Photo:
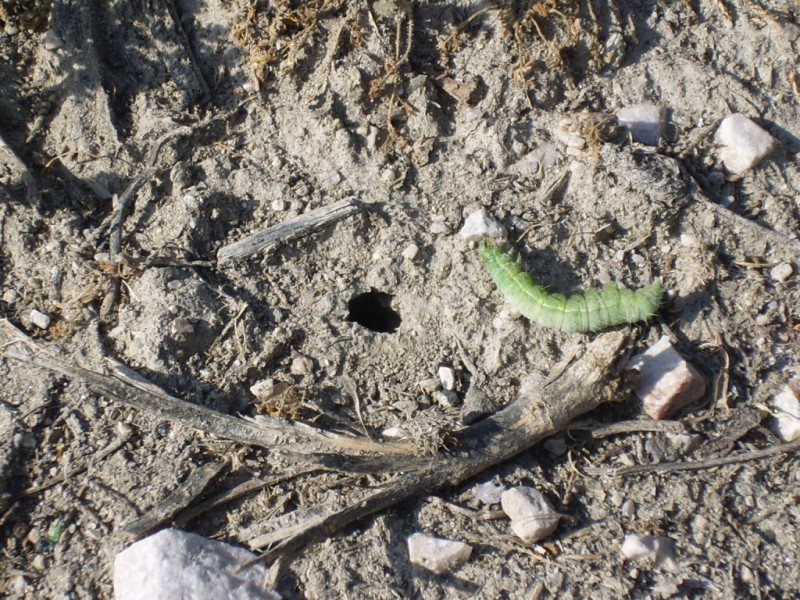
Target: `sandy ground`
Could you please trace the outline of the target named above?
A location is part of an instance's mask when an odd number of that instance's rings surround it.
[[[527,270],[552,291],[566,292],[607,283],[639,288],[659,275],[667,287],[666,302],[652,322],[630,326],[632,354],[666,334],[709,382],[705,398],[677,415],[685,433],[634,431],[600,439],[564,433],[467,483],[399,504],[309,547],[292,561],[277,588],[287,598],[789,597],[800,592],[796,456],[790,453],[721,467],[613,478],[587,474],[593,468],[682,460],[746,452],[779,444],[762,409],[787,380],[786,368],[798,363],[798,224],[800,217],[800,12],[792,0],[613,0],[500,2],[233,2],[191,0],[4,2],[0,5],[0,312],[63,361],[102,372],[113,358],[175,396],[229,415],[285,417],[360,434],[399,426],[435,446],[459,428],[459,408],[438,405],[428,382],[443,364],[455,368],[459,398],[478,386],[499,407],[512,400],[524,380],[544,379],[565,355],[593,336],[544,329],[510,313],[471,246],[456,235],[468,214],[483,206],[504,223]],[[83,382],[8,360],[0,361],[1,584],[9,598],[110,598],[115,531],[158,504],[200,466],[226,455],[234,467],[212,490],[295,467],[286,457],[231,443],[109,400]],[[265,518],[338,499],[351,488],[379,485],[385,475],[328,474],[286,480],[187,522],[190,531],[244,545]],[[511,536],[507,520],[484,520],[474,489],[483,482],[537,487],[568,517],[544,543],[527,546]],[[229,264],[215,264],[218,249],[272,225],[348,197],[359,199],[361,211],[319,232]],[[749,116],[780,142],[775,152],[755,169],[734,177],[721,164],[713,134],[722,118],[737,111]],[[404,539],[417,530],[473,544],[472,559],[452,574],[436,576],[410,564]],[[620,107],[650,102],[669,109],[670,128],[656,148],[633,143],[602,127]],[[664,535],[676,544],[674,568],[622,560],[618,547],[626,533]],[[597,422],[645,419],[632,392],[618,381],[617,402],[590,415]],[[269,378],[288,391],[265,402],[250,387]],[[570,183],[559,195],[542,193],[566,171]],[[128,203],[119,229],[108,223],[121,201]],[[795,272],[781,282],[770,270],[784,262]],[[51,318],[45,329],[30,320],[34,308]],[[30,489],[66,473],[46,490]],[[95,458],[124,436],[116,451]]]

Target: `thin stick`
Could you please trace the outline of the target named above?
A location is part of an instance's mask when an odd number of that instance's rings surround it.
[[[756,460],[760,460],[800,449],[800,440],[797,441],[759,450],[718,458],[694,461],[683,461],[631,466],[616,469],[610,468],[584,468],[584,472],[590,475],[604,475],[614,477],[622,477],[630,475],[653,472],[670,472],[707,469]]]
[[[360,210],[360,203],[352,196],[330,205],[316,209],[251,235],[244,239],[224,246],[217,252],[217,261],[220,266],[233,260],[245,258],[289,241],[308,235],[329,225],[354,214]]]

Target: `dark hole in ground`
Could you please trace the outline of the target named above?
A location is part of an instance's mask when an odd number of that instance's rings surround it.
[[[386,293],[374,290],[354,296],[348,303],[349,312],[347,320],[357,323],[375,332],[392,333],[396,331],[402,321],[400,315],[391,308],[392,295]]]

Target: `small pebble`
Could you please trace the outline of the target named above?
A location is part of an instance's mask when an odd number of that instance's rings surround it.
[[[432,396],[433,400],[443,407],[450,408],[458,406],[460,402],[460,399],[458,395],[455,391],[447,390],[433,392]]]
[[[632,262],[638,266],[642,266],[646,263],[646,259],[642,255],[634,253],[631,257]]]
[[[467,392],[464,399],[464,404],[461,410],[460,417],[461,424],[470,425],[480,420],[489,415],[493,414],[496,410],[494,403],[484,391],[472,385]]]
[[[677,566],[674,559],[674,543],[671,539],[660,536],[651,536],[636,534],[627,534],[624,539],[621,545],[621,552],[624,558],[630,560],[652,560],[656,567],[662,567],[672,570]]]
[[[762,327],[768,326],[772,321],[771,317],[767,314],[760,314],[756,316],[755,321],[756,324]]]
[[[414,533],[407,540],[410,562],[423,567],[438,575],[452,571],[466,562],[471,555],[472,547],[464,543],[420,533]]]
[[[272,378],[268,378],[257,382],[250,387],[250,392],[260,401],[265,401],[282,394],[288,390],[291,384],[280,381],[276,381]]]
[[[459,233],[459,236],[466,241],[474,241],[479,240],[485,237],[496,239],[505,239],[507,234],[503,225],[492,216],[485,209],[480,209],[471,213],[466,219],[462,228]]]
[[[48,29],[44,37],[43,42],[44,48],[49,51],[54,52],[62,48],[64,45],[63,41],[57,33],[52,29]]]
[[[506,490],[505,486],[495,484],[491,482],[486,482],[475,487],[475,499],[483,504],[491,505],[500,503],[502,495]]]
[[[48,315],[39,311],[40,310],[33,309],[30,313],[29,317],[32,324],[42,329],[47,329],[51,322],[51,317]]]
[[[9,304],[13,304],[20,298],[16,291],[12,289],[9,289],[4,292],[3,297],[3,301]]]
[[[675,350],[668,336],[663,337],[645,352],[632,358],[629,362],[627,369],[640,371],[635,383],[635,393],[643,402],[645,413],[653,419],[666,419],[682,408],[704,396],[706,385],[705,379]]]
[[[452,367],[446,366],[441,366],[438,370],[438,374],[443,390],[454,390],[456,383],[456,375],[455,371]]]
[[[301,355],[293,359],[290,368],[290,373],[294,375],[305,376],[310,375],[313,371],[313,363],[310,358]]]
[[[274,199],[270,205],[272,210],[279,212],[286,210],[287,204],[285,200],[281,199]]]
[[[774,421],[773,431],[785,442],[791,442],[800,439],[800,400],[791,387],[787,384],[773,399],[771,404]]]
[[[563,456],[567,451],[567,444],[563,437],[554,437],[556,438],[551,438],[545,441],[543,445],[544,449],[554,456]]]
[[[778,142],[768,133],[764,129],[742,114],[736,113],[725,118],[721,123],[716,133],[715,140],[722,145],[719,154],[726,168],[732,173],[739,174],[753,168],[778,146]]]
[[[413,261],[417,256],[419,252],[419,247],[414,243],[410,243],[402,252],[403,258],[409,261]]]
[[[689,234],[680,234],[680,241],[681,245],[687,248],[693,248],[697,243],[697,239],[695,235]]]
[[[193,336],[195,332],[193,325],[189,321],[189,320],[183,317],[179,317],[172,321],[170,329],[172,337],[180,337],[178,336],[188,337]]]
[[[772,279],[778,282],[784,282],[792,275],[793,271],[792,265],[788,263],[784,262],[777,265],[770,271],[770,275]]]
[[[633,141],[650,146],[657,146],[660,139],[665,134],[668,118],[668,111],[663,107],[651,104],[638,104],[622,108],[616,114],[619,125],[629,132]]]
[[[381,433],[384,438],[391,439],[402,439],[407,437],[407,433],[399,426],[395,426],[384,429]]]
[[[450,230],[446,223],[442,219],[437,219],[432,222],[430,229],[430,233],[437,235],[448,234]]]
[[[419,390],[426,394],[430,394],[440,389],[442,384],[438,378],[428,378],[417,383]]]
[[[503,511],[511,518],[511,530],[526,543],[534,543],[550,535],[558,526],[561,515],[555,511],[547,499],[539,492],[533,488],[521,486],[513,488],[504,492],[501,498],[501,504]]]

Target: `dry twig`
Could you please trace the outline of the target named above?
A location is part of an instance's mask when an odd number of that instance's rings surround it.
[[[353,197],[349,197],[324,207],[319,208],[258,232],[240,241],[225,245],[218,251],[217,256],[218,265],[222,265],[233,260],[249,257],[263,250],[268,249],[289,241],[300,238],[358,212],[361,204]]]

